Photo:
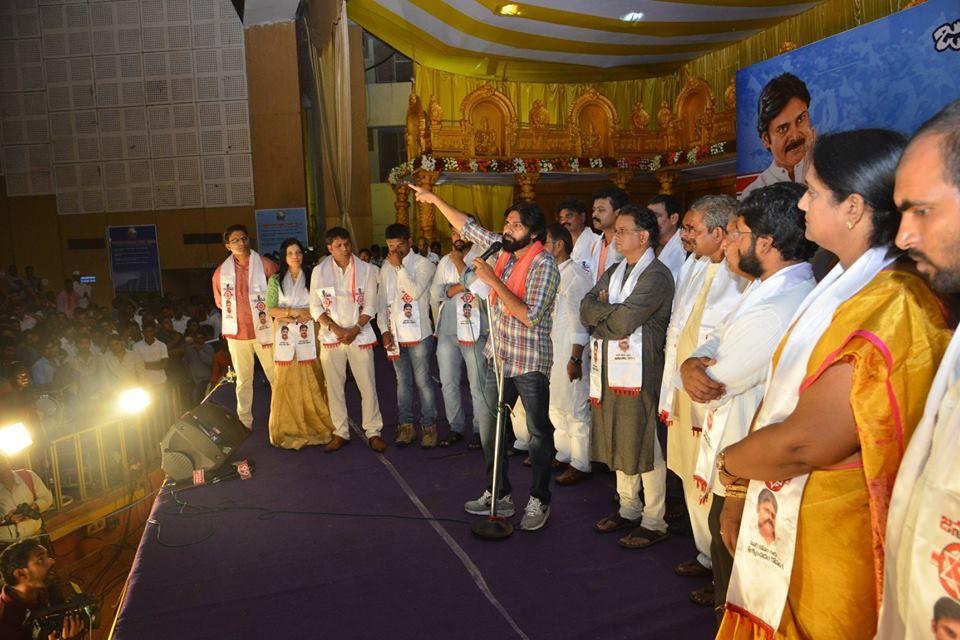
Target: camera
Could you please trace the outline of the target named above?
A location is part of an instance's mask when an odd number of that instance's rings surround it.
[[[86,630],[98,628],[100,621],[100,604],[97,598],[82,592],[76,584],[68,582],[60,596],[55,599],[59,602],[43,608],[29,610],[25,624],[31,631],[31,637],[35,640],[46,640],[52,632],[62,630],[65,616],[78,616],[84,624]],[[55,594],[51,591],[51,600]]]
[[[22,515],[30,519],[41,519],[41,514],[39,510],[34,508],[29,504],[25,503],[19,504],[14,512],[15,515]]]

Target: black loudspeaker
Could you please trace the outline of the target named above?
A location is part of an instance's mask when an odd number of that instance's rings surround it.
[[[161,441],[162,468],[166,474],[176,481],[192,478],[194,470],[213,471],[225,464],[231,455],[250,433],[233,413],[214,403],[203,403],[185,414],[174,423]]]

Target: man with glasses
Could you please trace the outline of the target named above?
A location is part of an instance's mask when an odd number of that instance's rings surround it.
[[[675,336],[675,362],[683,363],[732,310],[747,284],[745,280],[730,270],[724,260],[728,225],[737,215],[737,201],[728,195],[707,195],[695,201],[684,218],[684,229],[696,255],[709,261],[697,283],[699,287],[689,286],[685,292],[687,302],[671,320],[671,327],[668,331],[668,345],[672,332]],[[680,477],[698,554],[696,558],[678,565],[675,570],[678,575],[689,577],[712,577],[711,544],[708,522],[710,504],[699,502],[701,494],[694,478],[695,465],[700,445],[700,435],[705,425],[706,406],[694,401],[679,385],[673,385],[665,390],[671,397],[667,399],[667,467]],[[714,590],[710,587],[690,595],[695,604],[714,606]]]
[[[279,270],[275,263],[251,250],[247,228],[241,224],[228,226],[223,235],[225,246],[231,255],[216,269],[212,277],[214,299],[217,307],[223,310],[221,330],[226,340],[236,374],[237,414],[239,418],[248,429],[252,429],[253,417],[252,410],[253,392],[254,358],[259,359],[269,384],[273,384],[273,327],[269,319],[266,324],[254,323],[254,319],[266,308],[267,280]]]

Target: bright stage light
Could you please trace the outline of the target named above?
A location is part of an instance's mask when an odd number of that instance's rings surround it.
[[[506,4],[499,7],[498,12],[500,15],[507,16],[516,16],[520,15],[520,6],[517,4],[510,3],[512,4]]]
[[[145,410],[149,405],[151,401],[150,395],[142,388],[137,387],[126,390],[120,393],[118,397],[118,406],[121,411],[128,414],[138,414]]]
[[[0,451],[8,456],[12,456],[21,452],[32,444],[32,439],[26,427],[23,423],[16,423],[12,425],[0,428]]]
[[[621,17],[621,21],[632,22],[636,22],[642,20],[645,15],[641,12],[629,12]]]

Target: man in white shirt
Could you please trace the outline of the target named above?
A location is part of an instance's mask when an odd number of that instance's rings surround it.
[[[650,200],[647,207],[656,216],[659,228],[659,238],[655,253],[658,259],[670,270],[674,277],[675,283],[678,281],[681,269],[687,257],[687,253],[682,246],[680,234],[678,232],[682,211],[680,203],[676,198],[670,195],[660,194]]]
[[[435,266],[439,264],[440,258],[438,254],[431,250],[430,242],[425,236],[421,236],[418,240],[417,246],[418,248],[418,252],[421,256],[426,258]]]
[[[418,393],[420,402],[421,448],[432,448],[438,444],[436,425],[436,386],[430,372],[430,365],[434,352],[434,340],[429,313],[430,289],[436,269],[432,262],[411,249],[409,228],[396,222],[385,229],[388,253],[380,273],[380,313],[383,344],[396,371],[399,412],[399,423],[395,443],[399,446],[410,445],[416,438],[413,409],[413,394]]]
[[[763,144],[773,155],[772,164],[742,191],[741,200],[754,190],[777,182],[788,181],[804,184],[804,159],[814,143],[816,132],[810,121],[809,108],[811,97],[805,83],[792,73],[783,73],[769,81],[759,96],[757,129]]]
[[[33,511],[41,513],[49,509],[53,502],[53,496],[39,476],[32,471],[25,469],[14,470],[5,455],[0,455],[0,548],[18,540],[38,534],[42,527],[42,519],[29,517],[29,514],[17,513],[18,506],[26,505]]]
[[[737,200],[729,196],[707,195],[694,202],[684,219],[688,239],[693,243],[696,255],[710,259],[697,288],[688,291],[692,304],[676,335],[676,362],[683,362],[726,317],[737,303],[747,283],[729,269],[724,260],[724,249],[727,226],[736,215]],[[681,564],[675,568],[679,576],[712,577],[710,554],[711,550],[708,520],[710,505],[699,503],[700,493],[693,477],[701,433],[704,423],[705,406],[693,402],[675,380],[670,404],[667,434],[667,465],[682,481],[685,501],[698,553],[696,559]],[[707,606],[713,606],[712,588],[690,594],[695,603]]]
[[[592,220],[594,227],[600,233],[591,252],[590,276],[595,284],[607,270],[622,259],[614,244],[615,223],[621,208],[629,203],[629,195],[623,190],[614,186],[610,186],[599,189],[593,193],[593,207]]]
[[[126,348],[124,338],[116,334],[111,334],[108,339],[107,350],[100,359],[100,371],[106,388],[116,387],[121,388],[134,385],[141,381],[145,370],[142,358],[135,352]]]
[[[92,295],[92,285],[82,282],[80,272],[75,270],[72,274],[73,282],[73,289],[77,296],[77,308],[86,309],[90,306]]]
[[[163,385],[167,379],[165,371],[168,363],[168,353],[166,345],[161,341],[156,339],[157,328],[154,323],[145,321],[142,329],[143,339],[133,345],[133,351],[139,355],[143,362],[145,370],[143,376],[144,383],[153,386]]]
[[[372,449],[380,453],[387,448],[381,436],[383,422],[377,397],[373,348],[377,342],[370,323],[377,314],[379,269],[374,265],[359,260],[352,254],[352,244],[349,232],[341,227],[333,227],[326,232],[327,249],[330,254],[314,268],[310,283],[310,311],[320,327],[320,359],[324,372],[331,418],[334,425],[334,439],[324,447],[327,454],[336,451],[350,440],[349,424],[345,396],[346,370],[348,362],[361,395],[361,425]]]
[[[591,470],[589,447],[591,415],[589,404],[589,378],[583,374],[590,368],[589,352],[584,349],[589,339],[588,330],[580,320],[580,303],[593,286],[589,276],[570,256],[569,249],[574,243],[568,230],[561,223],[547,226],[545,249],[553,255],[560,271],[560,283],[553,312],[551,335],[553,346],[553,363],[550,376],[550,390],[549,417],[555,428],[554,441],[557,462],[567,467],[554,479],[558,486],[568,486],[576,484],[587,478]]]
[[[711,538],[711,553],[714,587],[714,604],[718,622],[722,617],[733,561],[721,538],[720,519],[725,494],[723,486],[716,478],[715,463],[718,452],[745,437],[762,398],[770,361],[796,310],[816,284],[809,260],[817,246],[805,238],[805,216],[796,205],[806,189],[794,183],[783,182],[756,190],[739,205],[736,218],[729,223],[725,252],[728,266],[752,281],[729,316],[679,367],[684,390],[694,402],[705,403],[707,409],[694,476],[702,495],[713,494],[708,521]]]
[[[432,301],[439,309],[436,315],[437,358],[446,416],[451,430],[447,436],[439,441],[440,446],[450,446],[465,438],[465,413],[462,406],[461,389],[462,371],[465,365],[471,395],[473,410],[473,438],[479,446],[479,424],[480,412],[483,408],[483,384],[485,379],[487,362],[483,355],[488,330],[484,301],[465,288],[476,278],[468,267],[482,252],[471,243],[464,241],[456,229],[451,228],[452,251],[441,259],[435,274],[431,290]]]
[[[561,200],[556,209],[557,220],[570,232],[573,244],[568,256],[581,267],[589,276],[592,265],[592,255],[594,247],[600,236],[589,227],[589,219],[586,205],[578,199],[573,198]]]
[[[955,332],[927,397],[924,415],[914,431],[898,471],[887,519],[883,598],[877,640],[960,638],[960,587],[958,583],[958,521],[960,517],[960,481],[957,472],[957,453],[960,447],[960,335]],[[918,271],[930,279],[931,285],[939,294],[960,294],[960,107],[960,101],[953,102],[920,127],[902,155],[896,175],[894,198],[902,216],[895,243],[916,261]]]

